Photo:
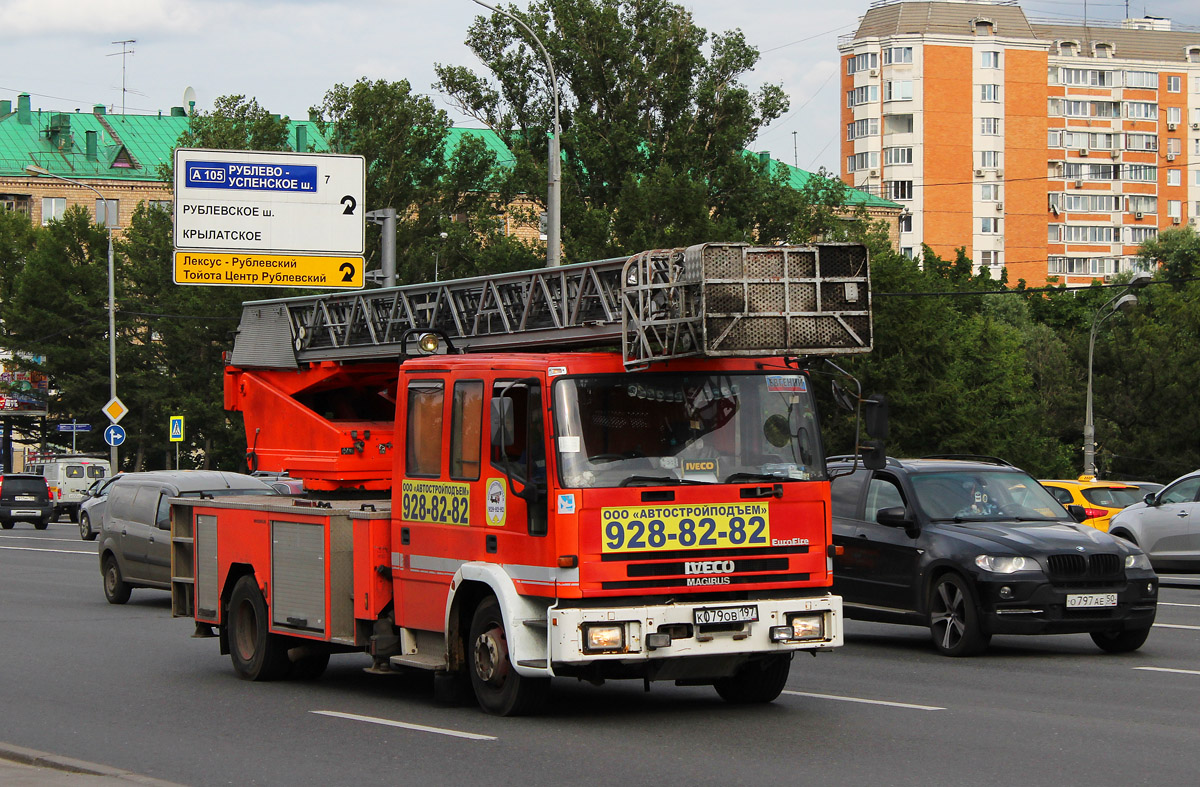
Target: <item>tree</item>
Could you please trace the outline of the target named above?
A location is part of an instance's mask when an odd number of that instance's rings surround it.
[[[552,89],[562,89],[563,240],[568,260],[597,259],[654,248],[717,240],[771,242],[787,238],[802,202],[783,191],[782,177],[772,178],[767,164],[744,152],[761,128],[787,111],[788,101],[779,85],[768,85],[753,93],[741,80],[759,58],[739,30],[710,36],[682,6],[661,0],[535,0],[525,12],[508,8],[539,35],[557,72],[557,84],[551,83],[545,61],[525,32],[501,13],[476,19],[467,42],[492,74],[490,80],[459,66],[438,65],[439,85],[465,112],[499,133],[518,158],[514,173],[522,191],[541,199],[546,181],[547,133],[553,114]]]
[[[426,97],[413,94],[408,82],[373,81],[363,78],[349,86],[338,84],[328,91],[321,106],[312,110],[319,115],[318,124],[336,152],[362,155],[368,161],[365,198],[370,210],[392,207],[397,210],[397,269],[403,282],[433,280],[436,259],[439,279],[536,266],[533,250],[503,233],[503,216],[514,195],[511,179],[482,142],[465,135],[452,140],[450,119]],[[378,242],[368,243],[368,257],[377,257]],[[371,224],[373,238],[378,238],[378,230]]]
[[[1168,229],[1161,232],[1158,237],[1145,241],[1139,250],[1140,257],[1149,265],[1161,263],[1164,276],[1169,279],[1189,279],[1200,273],[1200,235],[1191,226],[1175,229]]]

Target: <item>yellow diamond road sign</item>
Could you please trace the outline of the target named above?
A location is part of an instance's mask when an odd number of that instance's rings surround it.
[[[117,397],[113,397],[102,409],[103,412],[113,424],[117,423],[129,412],[128,409]]]

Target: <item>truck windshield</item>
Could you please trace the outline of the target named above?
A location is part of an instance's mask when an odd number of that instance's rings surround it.
[[[814,408],[806,376],[795,373],[748,372],[719,374],[699,373],[612,375],[560,378],[554,382],[555,436],[561,484],[569,488],[667,485],[697,483],[746,483],[824,479],[824,464]]]

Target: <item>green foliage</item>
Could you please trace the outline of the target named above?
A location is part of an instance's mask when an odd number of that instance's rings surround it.
[[[1161,232],[1157,237],[1144,242],[1138,253],[1147,264],[1161,263],[1164,276],[1169,279],[1188,279],[1200,274],[1200,235],[1191,226],[1175,229],[1168,229]]]
[[[654,248],[718,240],[747,240],[766,243],[815,234],[833,219],[809,217],[813,210],[827,211],[824,199],[837,190],[799,194],[771,175],[767,166],[743,153],[762,127],[786,113],[788,102],[779,85],[767,85],[754,94],[741,80],[757,64],[758,52],[738,30],[709,36],[682,6],[662,0],[536,0],[523,12],[511,6],[508,11],[525,22],[543,42],[557,76],[552,82],[544,57],[526,31],[501,13],[477,19],[466,41],[491,73],[490,80],[460,66],[438,65],[439,85],[463,111],[500,133],[519,161],[513,174],[517,189],[542,200],[547,179],[548,137],[554,115],[552,86],[560,89],[563,155],[562,226],[566,259],[597,259]]]
[[[218,96],[211,112],[193,110],[188,130],[182,134],[175,147],[241,150],[283,151],[288,149],[288,130],[290,121],[287,116],[274,115],[259,105],[256,99],[238,95]],[[164,162],[159,171],[161,179],[168,182],[173,181],[172,165]]]

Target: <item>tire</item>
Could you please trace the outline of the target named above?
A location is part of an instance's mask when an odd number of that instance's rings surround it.
[[[15,523],[11,521],[4,521],[0,523],[0,528],[7,530],[13,529]]]
[[[287,676],[292,668],[282,638],[269,632],[267,606],[253,575],[245,575],[238,579],[231,594],[227,612],[228,642],[231,659],[235,671],[240,678],[253,681],[266,681],[277,680]]]
[[[68,510],[68,517],[70,522],[75,523],[79,522],[80,516],[80,509],[73,507]]]
[[[91,541],[95,540],[98,534],[91,529],[90,518],[87,513],[82,513],[79,518],[79,530],[81,539],[87,541]]]
[[[1128,630],[1116,632],[1092,632],[1090,636],[1098,647],[1109,653],[1125,653],[1135,651],[1143,645],[1150,634],[1151,628],[1146,626],[1145,628]]]
[[[548,697],[550,680],[523,677],[517,673],[510,662],[506,636],[499,602],[493,597],[488,597],[479,604],[473,615],[467,644],[468,670],[472,687],[479,705],[486,713],[502,716],[524,715],[536,711]]]
[[[103,564],[103,581],[105,597],[109,603],[118,605],[126,603],[130,597],[131,587],[124,581],[118,564],[114,556],[108,555]]]
[[[990,635],[983,631],[974,594],[966,582],[958,574],[948,573],[938,577],[929,595],[929,625],[934,645],[940,654],[952,657],[972,655],[984,651],[990,640]]]
[[[311,681],[319,679],[327,668],[331,655],[327,652],[308,652],[308,646],[302,646],[305,654],[289,662],[288,678],[296,680]]]
[[[785,687],[789,674],[792,655],[788,653],[774,656],[747,664],[734,676],[720,679],[714,682],[714,688],[722,699],[732,704],[760,704],[774,701]]]
[[[34,522],[34,528],[37,530],[47,530],[50,520],[49,518],[43,518]]]

